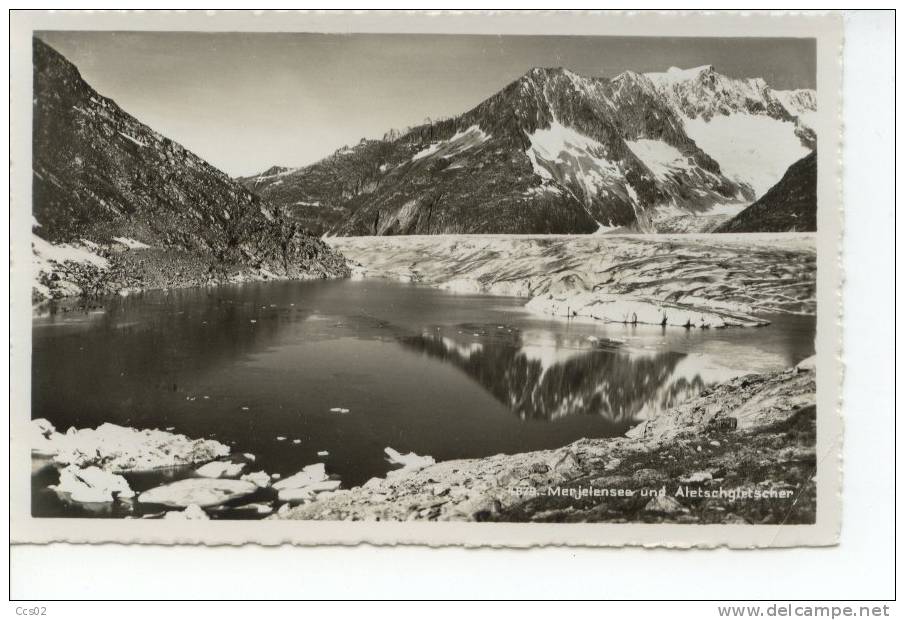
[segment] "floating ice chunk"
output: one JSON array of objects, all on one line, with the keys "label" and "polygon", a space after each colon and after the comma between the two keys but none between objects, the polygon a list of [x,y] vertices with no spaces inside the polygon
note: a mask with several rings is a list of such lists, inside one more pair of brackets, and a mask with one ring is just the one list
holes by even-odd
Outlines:
[{"label": "floating ice chunk", "polygon": [[317,456],[328,456],[329,454],[329,452],[325,450],[323,450],[317,452]]},{"label": "floating ice chunk", "polygon": [[330,409],[330,412],[335,413],[341,414],[345,414],[350,412],[350,409],[346,408],[338,407],[334,407]]},{"label": "floating ice chunk", "polygon": [[278,499],[288,502],[305,501],[312,499],[317,493],[333,491],[340,487],[341,482],[337,480],[322,480],[324,481],[315,482],[299,488],[292,488],[280,489],[278,492]]},{"label": "floating ice chunk", "polygon": [[305,467],[299,472],[277,482],[272,485],[276,490],[291,489],[297,489],[310,486],[328,479],[324,463],[316,463]]},{"label": "floating ice chunk", "polygon": [[803,360],[796,365],[796,370],[800,372],[803,371],[814,371],[816,368],[817,357],[814,355]]},{"label": "floating ice chunk", "polygon": [[30,428],[30,446],[34,454],[45,456],[52,456],[56,454],[58,450],[59,440],[63,437],[47,419],[40,418],[31,421]]},{"label": "floating ice chunk", "polygon": [[157,504],[174,507],[187,507],[195,503],[201,508],[219,505],[254,493],[258,487],[251,482],[243,480],[197,478],[189,478],[151,489],[140,494],[138,498],[139,503]]},{"label": "floating ice chunk", "polygon": [[283,489],[278,491],[278,500],[290,503],[296,503],[313,500],[314,494],[310,491],[304,488],[300,488],[298,489],[294,488],[292,489]]},{"label": "floating ice chunk", "polygon": [[247,474],[241,476],[240,480],[249,481],[261,488],[266,488],[270,486],[270,477],[265,471],[259,471]]},{"label": "floating ice chunk", "polygon": [[236,508],[236,510],[253,512],[259,515],[267,515],[273,513],[273,506],[268,503],[258,502],[243,505]]},{"label": "floating ice chunk", "polygon": [[168,511],[163,518],[169,520],[209,520],[209,517],[200,506],[193,504],[188,506],[182,511]]},{"label": "floating ice chunk", "polygon": [[384,451],[387,456],[390,463],[404,466],[402,470],[411,471],[416,471],[433,464],[437,461],[431,456],[424,456],[418,455],[413,452],[407,454],[403,454],[387,446]]},{"label": "floating ice chunk", "polygon": [[215,461],[202,466],[194,472],[199,476],[207,478],[232,478],[241,474],[245,467],[245,463],[233,463],[221,461]]},{"label": "floating ice chunk", "polygon": [[107,472],[95,466],[82,469],[70,466],[60,470],[60,483],[50,487],[60,495],[80,503],[100,503],[113,502],[115,498],[131,498],[135,495],[125,479],[121,476]]},{"label": "floating ice chunk", "polygon": [[52,441],[56,463],[84,468],[95,465],[107,471],[115,473],[152,470],[209,461],[226,456],[231,452],[229,447],[217,441],[201,439],[193,440],[183,435],[157,430],[141,430],[106,423],[95,429],[78,429],[72,428]]},{"label": "floating ice chunk", "polygon": [[276,439],[278,441],[285,441],[287,438],[284,436],[277,436]]}]

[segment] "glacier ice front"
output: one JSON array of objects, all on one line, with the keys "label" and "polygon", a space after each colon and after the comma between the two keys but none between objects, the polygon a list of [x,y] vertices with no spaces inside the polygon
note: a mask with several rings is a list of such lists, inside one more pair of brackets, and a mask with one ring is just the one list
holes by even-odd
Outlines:
[{"label": "glacier ice front", "polygon": [[607,322],[627,324],[642,324],[693,328],[719,328],[733,326],[743,326],[747,327],[765,325],[770,322],[744,314],[648,300],[627,296],[590,292],[576,292],[556,295],[548,294],[538,296],[526,303],[526,308],[534,312],[563,317],[586,317]]}]

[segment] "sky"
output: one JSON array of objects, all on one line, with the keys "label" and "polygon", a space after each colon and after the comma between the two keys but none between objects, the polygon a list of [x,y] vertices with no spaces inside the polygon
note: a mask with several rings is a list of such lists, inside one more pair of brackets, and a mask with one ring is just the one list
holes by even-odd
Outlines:
[{"label": "sky", "polygon": [[273,165],[300,166],[315,162],[343,146],[382,136],[387,130],[421,124],[426,118],[451,117],[470,109],[534,67],[563,67],[585,76],[612,77],[625,70],[647,72],[712,64],[718,72],[734,77],[763,77],[774,89],[815,88],[816,52],[814,39],[418,35],[361,34],[145,32],[100,32],[56,31],[37,34],[75,64],[90,85],[151,128],[176,141],[232,176],[256,174]]}]

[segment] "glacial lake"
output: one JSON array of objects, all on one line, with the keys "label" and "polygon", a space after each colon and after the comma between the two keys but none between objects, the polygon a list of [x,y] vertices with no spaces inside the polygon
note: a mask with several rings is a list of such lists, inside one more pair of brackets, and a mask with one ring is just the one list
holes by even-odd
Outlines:
[{"label": "glacial lake", "polygon": [[[152,292],[104,300],[103,309],[58,311],[33,318],[32,417],[49,419],[58,429],[95,427],[105,422],[142,428],[172,429],[193,438],[213,438],[230,445],[235,453],[253,453],[257,459],[250,470],[290,475],[318,461],[347,488],[393,469],[384,456],[385,446],[446,460],[560,447],[582,437],[616,436],[640,420],[698,393],[707,384],[741,374],[787,368],[814,353],[815,317],[791,315],[769,316],[769,327],[698,330],[566,321],[532,315],[521,309],[526,299],[458,294],[416,285],[377,280],[274,282]],[[60,502],[46,486],[55,482],[55,470],[45,467],[33,475],[35,516],[81,515],[122,516],[108,510],[90,511]],[[127,476],[136,492],[191,474],[189,470]]]}]

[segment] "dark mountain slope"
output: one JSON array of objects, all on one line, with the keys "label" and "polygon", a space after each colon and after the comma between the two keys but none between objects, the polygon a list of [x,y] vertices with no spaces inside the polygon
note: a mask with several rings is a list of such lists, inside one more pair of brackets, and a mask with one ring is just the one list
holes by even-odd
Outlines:
[{"label": "dark mountain slope", "polygon": [[817,166],[816,153],[813,152],[791,166],[781,180],[760,199],[718,228],[715,232],[768,232],[817,231]]},{"label": "dark mountain slope", "polygon": [[[331,276],[346,273],[342,258],[283,213],[177,143],[151,130],[85,83],[75,66],[39,39],[34,39],[33,211],[41,238],[52,243],[85,243],[120,249],[107,257],[117,258],[124,246],[115,242],[116,237],[137,241],[131,248],[155,256],[146,261],[132,261],[121,275],[129,276],[132,289],[161,283],[155,271],[172,270],[165,285],[193,284],[199,273],[208,274],[210,280],[251,277],[263,274],[290,277]],[[167,255],[175,261],[192,263],[190,270],[168,264]],[[187,281],[177,277],[182,270],[196,274]]]}]

